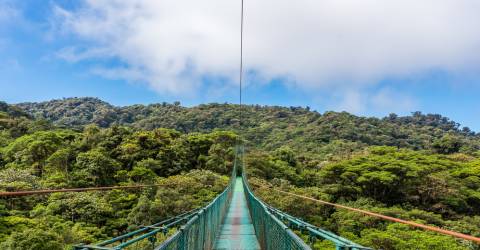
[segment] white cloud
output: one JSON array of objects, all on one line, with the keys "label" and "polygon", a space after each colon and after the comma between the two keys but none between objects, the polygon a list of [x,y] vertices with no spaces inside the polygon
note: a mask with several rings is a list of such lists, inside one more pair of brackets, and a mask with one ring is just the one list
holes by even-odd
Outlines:
[{"label": "white cloud", "polygon": [[111,57],[113,56],[111,52],[106,48],[93,48],[81,50],[77,49],[79,48],[71,47],[65,47],[56,53],[57,57],[69,62],[73,63],[78,62],[83,60],[94,59],[98,59]]},{"label": "white cloud", "polygon": [[0,24],[3,24],[10,21],[14,18],[18,16],[18,12],[17,10],[11,2],[12,1],[4,0],[0,0]]},{"label": "white cloud", "polygon": [[8,59],[1,58],[0,61],[0,70],[5,71],[17,71],[17,72],[22,70],[22,66],[18,60],[17,59],[7,58]]},{"label": "white cloud", "polygon": [[411,97],[405,94],[406,93],[396,92],[389,88],[383,88],[369,97],[371,108],[384,113],[388,112],[391,113],[402,113],[416,110],[417,105],[418,105],[416,101]]},{"label": "white cloud", "polygon": [[367,107],[368,98],[363,94],[359,91],[354,91],[350,90],[342,93],[340,97],[341,99],[338,105],[336,102],[332,108],[332,109],[342,111],[346,111],[354,113],[360,113],[365,112],[365,111]]},{"label": "white cloud", "polygon": [[[258,79],[284,78],[304,89],[324,87],[335,88],[356,88],[393,76],[406,76],[437,68],[449,72],[478,71],[480,42],[480,0],[358,0],[274,0],[246,1],[245,40],[245,61],[247,70],[253,70],[259,73]],[[60,51],[59,55],[68,61],[73,61],[102,57],[116,57],[126,64],[119,68],[98,67],[93,71],[104,76],[145,82],[158,91],[180,95],[189,90],[194,92],[203,85],[201,79],[206,76],[228,79],[230,84],[235,83],[238,71],[239,27],[239,1],[211,0],[86,0],[82,8],[71,11],[56,7],[54,22],[62,33],[75,35],[91,47],[80,50],[73,47]],[[389,102],[384,93],[371,102],[381,105]],[[361,98],[353,93],[346,93],[352,101],[361,102]],[[346,106],[363,106],[353,103],[345,103]]]},{"label": "white cloud", "polygon": [[329,108],[340,111],[346,111],[358,114],[365,114],[386,115],[390,113],[406,113],[417,110],[418,104],[412,97],[405,93],[397,91],[388,87],[382,87],[384,88],[370,90],[360,89],[350,89],[335,93],[334,99]]}]

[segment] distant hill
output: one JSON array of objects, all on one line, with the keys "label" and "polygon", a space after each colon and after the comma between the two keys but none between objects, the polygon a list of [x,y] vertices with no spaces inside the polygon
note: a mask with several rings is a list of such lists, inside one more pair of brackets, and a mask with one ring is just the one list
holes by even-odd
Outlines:
[{"label": "distant hill", "polygon": [[18,137],[35,130],[40,129],[40,130],[47,129],[51,127],[49,122],[42,119],[35,119],[28,113],[18,106],[10,105],[4,102],[0,101],[0,147],[4,145],[6,142],[2,136],[6,133],[12,137]]},{"label": "distant hill", "polygon": [[52,101],[36,103],[22,103],[15,106],[27,112],[32,116],[36,118],[44,118],[58,125],[71,127],[74,126],[83,126],[89,124],[94,123],[102,127],[108,127],[111,123],[115,121],[117,109],[113,106],[96,98],[67,98],[69,99],[52,100]]},{"label": "distant hill", "polygon": [[10,118],[18,118],[20,117],[31,118],[31,117],[23,108],[12,105],[10,105],[5,102],[0,101],[0,117],[1,119]]},{"label": "distant hill", "polygon": [[[251,143],[267,149],[273,149],[286,145],[301,151],[328,154],[331,149],[322,147],[334,141],[338,141],[337,146],[346,150],[352,150],[369,145],[384,145],[418,149],[433,149],[444,141],[453,140],[458,144],[454,150],[460,150],[464,145],[471,148],[478,148],[478,136],[468,128],[460,128],[459,124],[447,118],[437,114],[424,114],[415,111],[411,116],[400,117],[394,114],[381,119],[372,117],[360,117],[344,112],[328,112],[321,114],[308,108],[298,107],[288,107],[249,105],[242,107],[245,119],[242,125],[245,129],[243,133]],[[33,117],[45,119],[58,126],[73,127],[81,127],[92,123],[102,127],[108,127],[114,125],[125,125],[148,130],[161,127],[174,129],[184,132],[209,132],[216,129],[238,130],[240,107],[234,104],[204,104],[190,108],[182,107],[179,103],[171,104],[167,103],[118,107],[112,105],[99,99],[86,97],[87,98],[69,98],[37,103],[22,103],[14,105]],[[463,150],[470,150],[464,147]]]}]

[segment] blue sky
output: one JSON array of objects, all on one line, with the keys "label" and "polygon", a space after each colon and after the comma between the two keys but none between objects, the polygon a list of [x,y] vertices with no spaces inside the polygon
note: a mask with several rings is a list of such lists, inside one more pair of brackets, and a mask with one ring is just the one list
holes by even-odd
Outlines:
[{"label": "blue sky", "polygon": [[[469,0],[445,1],[390,1],[379,8],[374,0],[365,0],[360,8],[354,0],[345,0],[342,5],[332,0],[317,4],[305,0],[299,0],[295,8],[278,2],[272,10],[270,0],[259,3],[246,3],[245,62],[246,73],[245,102],[255,104],[290,106],[308,106],[320,112],[330,110],[347,111],[366,116],[385,116],[392,112],[405,115],[417,110],[427,113],[439,113],[480,132],[480,58],[476,53],[480,47],[479,17],[480,5]],[[209,102],[237,102],[238,40],[238,1],[205,0],[214,8],[204,7],[192,0],[72,1],[61,0],[39,1],[32,0],[20,1],[0,0],[0,99],[12,103],[78,96],[96,96],[115,105],[179,101],[188,106]],[[402,17],[407,12],[408,18]]]}]

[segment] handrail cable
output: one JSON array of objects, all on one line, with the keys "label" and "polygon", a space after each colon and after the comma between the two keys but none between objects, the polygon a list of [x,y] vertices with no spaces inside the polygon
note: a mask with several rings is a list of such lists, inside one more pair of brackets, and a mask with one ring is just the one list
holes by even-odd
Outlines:
[{"label": "handrail cable", "polygon": [[475,243],[480,244],[480,238],[473,236],[440,228],[438,227],[430,226],[410,221],[405,220],[376,213],[356,208],[349,207],[344,205],[334,203],[321,200],[306,196],[284,191],[279,189],[268,186],[262,185],[258,185],[261,187],[267,188],[281,193],[312,201],[326,205],[332,206],[334,207],[352,211],[366,215],[379,218],[385,220],[389,221],[408,225],[414,227],[420,228],[428,231],[432,231],[451,236],[475,242]]}]

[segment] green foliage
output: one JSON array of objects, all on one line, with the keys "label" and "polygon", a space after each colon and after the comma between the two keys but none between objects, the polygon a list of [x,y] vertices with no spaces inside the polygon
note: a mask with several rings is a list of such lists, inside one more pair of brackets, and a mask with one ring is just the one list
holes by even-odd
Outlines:
[{"label": "green foliage", "polygon": [[[94,98],[71,98],[41,103],[25,103],[13,106],[0,101],[0,191],[10,191],[49,188],[83,187],[156,183],[162,187],[139,190],[117,190],[87,193],[65,193],[0,201],[0,249],[69,249],[73,244],[97,242],[204,205],[216,196],[226,185],[232,165],[235,145],[240,139],[233,131],[241,132],[249,151],[245,157],[251,182],[257,194],[268,203],[317,225],[360,243],[378,249],[480,249],[471,243],[415,229],[277,193],[263,186],[271,185],[292,192],[413,221],[480,236],[480,136],[443,116],[416,112],[402,118],[394,114],[382,119],[359,117],[347,113],[327,112],[323,114],[298,107],[275,107],[252,105],[243,107],[243,128],[239,129],[239,105],[211,104],[186,108],[177,103],[116,107]],[[317,241],[315,249],[332,249],[332,245],[326,241]]]},{"label": "green foliage", "polygon": [[464,143],[461,137],[451,134],[447,134],[442,137],[442,138],[435,140],[432,146],[435,151],[439,153],[448,154],[457,153],[462,147]]},{"label": "green foliage", "polygon": [[30,168],[37,175],[41,176],[49,156],[55,152],[63,143],[63,141],[71,136],[68,132],[58,131],[60,132],[48,131],[41,131],[29,135],[25,135],[15,140],[2,150],[2,154],[4,161],[15,164],[20,167]]},{"label": "green foliage", "polygon": [[228,182],[228,177],[220,176],[209,171],[195,170],[184,175],[172,176],[168,178],[162,179],[158,182],[163,186],[151,197],[146,194],[142,195],[136,205],[131,211],[128,216],[128,221],[130,226],[145,225],[168,218],[193,209],[198,208],[208,203],[225,188]]},{"label": "green foliage", "polygon": [[14,191],[17,190],[25,190],[34,189],[39,187],[39,178],[31,174],[30,170],[20,169],[8,168],[0,171],[0,190]]},{"label": "green foliage", "polygon": [[[445,117],[435,114],[423,114],[415,111],[411,116],[400,117],[394,114],[382,119],[359,117],[347,113],[327,112],[322,115],[308,108],[249,105],[242,108],[244,118],[242,132],[251,146],[264,149],[273,150],[285,145],[299,152],[307,153],[323,159],[330,157],[339,151],[330,151],[328,147],[329,143],[337,140],[346,143],[342,145],[347,151],[361,149],[361,145],[379,145],[394,146],[404,148],[433,150],[444,153],[458,152],[462,147],[464,151],[472,153],[479,149],[480,145],[474,132],[467,128],[460,129],[458,124]],[[88,125],[94,123],[101,127],[107,127],[120,124],[150,130],[157,128],[169,128],[184,132],[211,132],[216,129],[231,130],[238,130],[240,106],[230,104],[210,104],[187,108],[183,107],[178,104],[152,104],[147,106],[137,105],[122,107],[116,107],[95,98],[71,98],[40,103],[24,103],[16,106],[33,115],[41,113],[41,117],[59,125],[71,127]],[[451,138],[442,138],[448,134]]]},{"label": "green foliage", "polygon": [[149,131],[116,126],[105,129],[95,125],[89,125],[79,132],[65,129],[55,129],[35,131],[24,130],[24,134],[14,138],[6,127],[0,131],[0,191],[31,190],[45,188],[58,188],[145,184],[159,184],[163,187],[140,190],[114,190],[106,192],[71,193],[60,193],[43,196],[28,196],[5,201],[0,199],[0,249],[69,249],[73,244],[95,242],[124,233],[148,222],[152,223],[191,209],[203,206],[225,188],[228,178],[202,169],[211,169],[226,174],[232,167],[233,149],[237,136],[231,132],[216,131],[209,134],[194,133],[185,134],[169,129],[156,129]]},{"label": "green foliage", "polygon": [[87,152],[82,153],[78,154],[74,168],[73,178],[75,183],[77,183],[77,186],[106,186],[114,184],[114,180],[112,177],[112,173],[114,173],[120,169],[120,164],[115,160],[110,158],[103,150],[99,149],[94,149]]},{"label": "green foliage", "polygon": [[472,177],[471,188],[465,185],[465,180],[454,176],[467,170],[471,172],[470,164],[454,161],[444,156],[409,150],[400,150],[389,147],[374,147],[365,155],[359,156],[352,159],[328,165],[318,171],[321,183],[328,193],[336,197],[346,199],[356,199],[361,196],[372,198],[386,204],[409,204],[426,210],[433,211],[447,215],[452,216],[456,213],[480,214],[478,203],[475,177]]},{"label": "green foliage", "polygon": [[107,218],[112,217],[113,209],[109,203],[104,197],[97,193],[86,193],[59,193],[51,195],[48,201],[48,204],[45,209],[44,213],[51,215],[58,215],[65,219],[74,222],[83,222],[98,225],[105,225]]},{"label": "green foliage", "polygon": [[130,178],[132,182],[141,183],[151,183],[155,180],[156,176],[155,172],[148,168],[139,166],[135,166],[132,170],[128,172],[128,177]]},{"label": "green foliage", "polygon": [[62,250],[63,248],[57,235],[53,233],[39,229],[28,229],[22,232],[14,232],[8,239],[8,240],[0,244],[0,248],[8,250]]},{"label": "green foliage", "polygon": [[[29,110],[31,114],[37,118],[43,118],[51,120],[58,120],[63,124],[68,124],[69,127],[91,124],[97,124],[102,127],[106,127],[116,118],[116,114],[112,111],[116,109],[112,106],[95,98],[72,98],[68,99],[58,100],[40,104],[30,103],[26,103],[16,106],[18,107]],[[87,123],[84,121],[90,121]]]},{"label": "green foliage", "polygon": [[385,230],[369,229],[362,231],[362,237],[358,242],[362,244],[371,246],[377,249],[393,250],[397,249],[408,250],[420,250],[441,249],[464,250],[466,248],[448,236],[440,235],[419,230],[411,230],[408,226],[399,224],[392,224],[387,226]]}]

